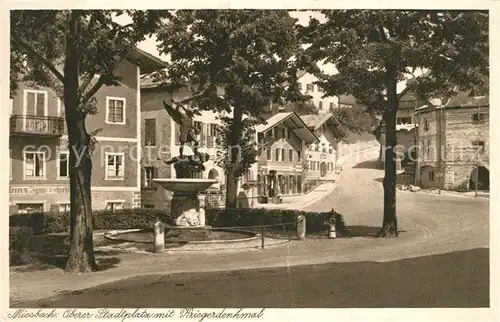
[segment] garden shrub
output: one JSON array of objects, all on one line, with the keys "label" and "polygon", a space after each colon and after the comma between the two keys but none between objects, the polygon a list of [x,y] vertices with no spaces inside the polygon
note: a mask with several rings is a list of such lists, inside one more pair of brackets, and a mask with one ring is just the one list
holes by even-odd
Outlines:
[{"label": "garden shrub", "polygon": [[[297,217],[303,214],[306,218],[306,228],[308,233],[319,233],[327,230],[328,217],[332,214],[328,212],[308,212],[282,209],[246,208],[239,208],[235,209],[206,209],[206,224],[215,227],[241,227],[269,225],[277,225],[272,227],[266,227],[266,231],[295,231]],[[167,211],[151,209],[124,209],[113,211],[96,211],[93,215],[93,226],[95,230],[118,229],[137,229],[152,228],[158,218],[166,225],[174,225],[174,220]],[[30,227],[36,233],[60,233],[69,232],[70,216],[68,212],[60,213],[49,212],[34,214],[16,214],[10,216],[10,226]],[[336,230],[341,233],[345,231],[345,225],[342,215],[336,212]]]},{"label": "garden shrub", "polygon": [[29,246],[30,242],[33,236],[33,229],[29,227],[20,226],[18,227],[9,227],[9,253],[10,265],[22,265],[30,262],[31,258],[30,259]]},{"label": "garden shrub", "polygon": [[118,211],[101,211],[93,214],[94,229],[137,229],[152,228],[155,222],[159,219],[167,225],[173,225],[174,221],[165,210],[143,209],[125,209]]}]

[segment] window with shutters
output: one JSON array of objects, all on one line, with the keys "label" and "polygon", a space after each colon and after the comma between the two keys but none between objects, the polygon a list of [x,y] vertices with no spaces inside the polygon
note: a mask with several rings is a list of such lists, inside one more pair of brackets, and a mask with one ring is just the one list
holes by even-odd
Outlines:
[{"label": "window with shutters", "polygon": [[314,92],[314,84],[310,83],[311,84],[307,84],[306,87],[306,91]]},{"label": "window with shutters", "polygon": [[208,133],[207,135],[208,139],[207,143],[207,147],[211,148],[212,147],[216,147],[217,145],[216,141],[217,137],[217,125],[215,124],[208,124]]},{"label": "window with shutters", "polygon": [[48,108],[48,97],[46,91],[32,90],[25,90],[25,115],[42,116],[47,116]]},{"label": "window with shutters", "polygon": [[110,97],[106,97],[106,123],[111,124],[125,124],[125,106],[126,102],[125,98]]},{"label": "window with shutters", "polygon": [[286,154],[285,149],[281,149],[281,160],[279,161],[285,161],[286,160],[285,157]]},{"label": "window with shutters", "polygon": [[293,162],[293,151],[291,148],[289,151],[289,157],[288,161],[291,162]]},{"label": "window with shutters", "polygon": [[124,180],[124,153],[106,153],[106,160],[107,158],[105,173],[105,180]]},{"label": "window with shutters", "polygon": [[144,184],[144,188],[148,189],[152,189],[154,187],[153,182],[154,184],[153,179],[157,178],[157,168],[149,166],[148,167],[144,167],[144,173],[145,177]]},{"label": "window with shutters", "polygon": [[299,162],[302,161],[301,155],[301,151],[299,150],[297,150],[297,159]]},{"label": "window with shutters", "polygon": [[280,150],[281,149],[275,149],[275,160],[273,161],[280,161],[280,155],[281,157]]},{"label": "window with shutters", "polygon": [[152,118],[148,118],[150,119],[145,119],[145,145],[148,146],[155,146],[156,144],[156,119]]},{"label": "window with shutters", "polygon": [[46,173],[46,166],[45,153],[40,151],[25,151],[24,156],[24,180],[35,179],[45,179]]},{"label": "window with shutters", "polygon": [[332,102],[329,103],[329,108],[332,109],[334,108],[334,103]]},{"label": "window with shutters", "polygon": [[208,145],[208,131],[209,127],[208,124],[201,124],[200,128],[201,130],[200,135],[201,143],[201,147],[207,147]]}]

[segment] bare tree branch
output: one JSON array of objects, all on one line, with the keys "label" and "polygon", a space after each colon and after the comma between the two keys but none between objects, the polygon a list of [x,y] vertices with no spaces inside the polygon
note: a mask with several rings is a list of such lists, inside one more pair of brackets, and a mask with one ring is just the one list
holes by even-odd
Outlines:
[{"label": "bare tree branch", "polygon": [[82,89],[82,93],[83,91],[84,93],[87,88],[91,83],[95,76],[95,74],[90,74],[92,75],[88,75],[88,76],[84,81],[80,87]]},{"label": "bare tree branch", "polygon": [[26,49],[26,51],[46,66],[63,84],[64,82],[64,77],[55,67],[51,62],[42,56],[31,46],[13,32],[12,35],[14,41],[20,46],[21,46]]},{"label": "bare tree branch", "polygon": [[451,19],[451,22],[453,22],[463,17],[463,15],[465,14],[461,13],[454,18],[452,16],[450,13],[447,13],[446,16],[450,21]]},{"label": "bare tree branch", "polygon": [[99,77],[99,78],[95,85],[83,96],[80,102],[80,104],[86,104],[97,92],[106,82],[109,78],[109,76],[103,75]]}]

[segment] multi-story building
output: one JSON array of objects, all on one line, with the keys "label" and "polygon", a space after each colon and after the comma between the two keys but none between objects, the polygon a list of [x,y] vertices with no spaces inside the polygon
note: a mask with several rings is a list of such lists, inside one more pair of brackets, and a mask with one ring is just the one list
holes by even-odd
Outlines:
[{"label": "multi-story building", "polygon": [[[415,146],[417,134],[416,122],[413,116],[417,107],[424,105],[425,101],[418,99],[413,90],[409,86],[403,90],[401,98],[400,97],[396,118],[396,135],[398,143],[398,155],[406,155],[396,160],[396,164],[397,170],[402,170],[411,158],[409,156],[409,148]],[[379,125],[375,131],[375,135],[381,146],[379,157],[379,159],[382,165],[384,164],[385,156],[385,123],[381,118]],[[412,162],[412,167],[407,169],[408,172],[412,172],[412,176],[414,173],[414,167]]]},{"label": "multi-story building", "polygon": [[314,84],[314,82],[319,81],[317,77],[311,74],[304,71],[300,71],[297,76],[300,89],[302,94],[312,96],[311,101],[318,109],[318,113],[326,113],[332,108],[336,108],[338,99],[336,96],[323,97],[324,93],[323,89],[319,86]]},{"label": "multi-story building", "polygon": [[[12,98],[12,104],[10,120],[10,213],[42,211],[68,211],[70,202],[69,187],[68,143],[64,118],[64,103],[52,89],[28,83],[22,83],[16,96]],[[138,49],[134,49],[117,68],[116,72],[122,79],[119,86],[103,86],[95,95],[98,113],[87,117],[86,126],[89,132],[98,129],[102,129],[97,135],[97,144],[93,154],[92,187],[93,209],[113,209],[138,207],[140,202],[140,164],[139,160],[141,126],[139,121],[141,108],[140,75],[165,68],[165,63]]]},{"label": "multi-story building", "polygon": [[274,201],[279,195],[281,198],[291,195],[300,194],[304,193],[305,174],[304,170],[307,166],[305,156],[307,146],[318,141],[316,136],[296,113],[292,112],[278,113],[267,119],[266,124],[257,125],[256,129],[260,151],[257,167],[256,181],[260,183],[257,187],[257,195],[269,197]]},{"label": "multi-story building", "polygon": [[[144,151],[142,162],[142,206],[146,208],[167,208],[172,194],[153,182],[153,178],[175,178],[175,170],[173,165],[168,165],[164,162],[180,155],[180,127],[165,110],[163,104],[164,100],[170,104],[174,101],[178,102],[190,97],[193,88],[187,86],[174,92],[167,90],[165,86],[145,78],[142,83],[142,107],[141,120],[143,127],[141,141]],[[226,114],[204,111],[193,117],[193,125],[200,130],[198,151],[209,154],[209,160],[204,163],[205,171],[199,174],[201,178],[207,178],[219,180],[207,190],[210,196],[206,202],[217,202],[220,207],[224,202],[226,176],[223,168],[216,162],[223,152],[220,147],[219,128],[221,124],[221,118]],[[241,207],[248,207],[256,199],[251,196],[253,184],[256,179],[256,164],[240,179],[238,190]]]},{"label": "multi-story building", "polygon": [[306,180],[310,181],[331,179],[335,179],[335,168],[338,158],[337,152],[342,139],[346,133],[335,118],[332,113],[325,113],[316,115],[304,115],[300,117],[313,133],[317,136],[319,141],[311,144],[307,146],[306,155],[306,160],[308,164],[306,171]]},{"label": "multi-story building", "polygon": [[439,188],[447,190],[454,190],[465,191],[477,188],[481,190],[489,190],[489,95],[470,92],[461,92],[451,98],[444,104],[437,106],[424,106],[416,110],[415,118],[418,123],[418,149],[417,172],[418,183],[424,188]]}]

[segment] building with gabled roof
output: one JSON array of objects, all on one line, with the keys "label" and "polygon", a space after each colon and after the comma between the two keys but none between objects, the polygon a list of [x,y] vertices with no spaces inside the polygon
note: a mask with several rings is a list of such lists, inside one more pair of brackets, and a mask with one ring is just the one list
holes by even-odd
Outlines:
[{"label": "building with gabled roof", "polygon": [[446,100],[440,100],[441,104],[436,106],[428,104],[417,109],[414,116],[418,124],[418,144],[416,148],[418,152],[417,165],[417,183],[424,188],[438,188],[448,190],[466,191],[475,189],[484,190],[489,190],[489,153],[490,149],[489,130],[489,97],[487,93],[477,93],[473,91],[462,91]]},{"label": "building with gabled roof", "polygon": [[306,171],[306,181],[315,182],[322,180],[335,180],[335,166],[339,157],[337,154],[339,150],[339,146],[346,135],[345,131],[331,112],[317,115],[305,115],[301,116],[305,123],[309,128],[318,138],[318,142],[309,144],[307,148],[306,156],[308,164]]},{"label": "building with gabled roof", "polygon": [[295,112],[287,112],[285,113],[278,113],[269,118],[266,123],[256,126],[257,137],[259,149],[259,158],[257,164],[257,182],[259,182],[256,193],[260,198],[261,202],[271,202],[276,201],[287,196],[295,195],[304,193],[305,175],[304,169],[306,165],[305,155],[307,146],[320,140],[302,119]]}]

